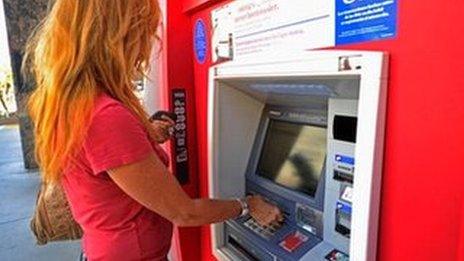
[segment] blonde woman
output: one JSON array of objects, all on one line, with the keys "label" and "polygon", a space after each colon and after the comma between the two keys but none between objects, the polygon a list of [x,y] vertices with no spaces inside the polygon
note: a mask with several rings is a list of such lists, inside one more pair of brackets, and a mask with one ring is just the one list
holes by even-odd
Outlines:
[{"label": "blonde woman", "polygon": [[89,260],[165,260],[170,246],[173,224],[180,226],[196,226],[223,221],[248,213],[263,225],[280,221],[282,216],[279,210],[258,197],[234,200],[190,199],[167,169],[168,157],[157,144],[167,139],[166,129],[173,123],[151,124],[133,92],[133,79],[146,71],[152,47],[157,39],[156,33],[160,17],[160,10],[156,0],[55,0],[50,12],[31,39],[28,48],[27,55],[37,82],[37,88],[31,97],[29,105],[35,128],[36,152],[44,182],[61,182],[67,195],[75,218],[84,230],[83,248]]}]

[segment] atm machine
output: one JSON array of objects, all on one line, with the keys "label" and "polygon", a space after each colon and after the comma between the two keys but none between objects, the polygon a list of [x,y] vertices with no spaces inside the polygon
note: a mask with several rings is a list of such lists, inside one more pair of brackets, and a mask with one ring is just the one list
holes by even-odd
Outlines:
[{"label": "atm machine", "polygon": [[216,198],[230,198],[258,194],[279,207],[285,215],[285,221],[279,226],[262,227],[249,216],[232,220],[212,226],[212,247],[217,260],[305,260],[354,261],[375,260],[382,166],[388,59],[386,54],[378,52],[335,51],[312,51],[296,57],[242,63],[237,61],[213,66],[210,71],[208,135],[209,165],[209,186],[210,196]]}]

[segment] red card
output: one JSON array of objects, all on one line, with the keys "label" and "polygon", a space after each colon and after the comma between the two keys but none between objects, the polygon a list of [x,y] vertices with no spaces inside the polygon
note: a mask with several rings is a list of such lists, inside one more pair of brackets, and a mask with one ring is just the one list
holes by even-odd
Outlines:
[{"label": "red card", "polygon": [[294,232],[285,237],[284,239],[279,245],[283,248],[289,252],[292,252],[299,248],[302,244],[308,240],[308,237],[298,231],[297,231],[295,232]]}]

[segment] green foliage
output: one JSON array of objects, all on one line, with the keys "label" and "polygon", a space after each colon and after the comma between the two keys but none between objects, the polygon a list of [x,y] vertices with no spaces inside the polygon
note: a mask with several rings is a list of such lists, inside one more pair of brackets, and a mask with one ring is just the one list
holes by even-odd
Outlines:
[{"label": "green foliage", "polygon": [[0,118],[6,117],[10,116],[10,114],[15,112],[16,110],[15,97],[13,83],[13,78],[11,69],[2,67],[0,70]]}]

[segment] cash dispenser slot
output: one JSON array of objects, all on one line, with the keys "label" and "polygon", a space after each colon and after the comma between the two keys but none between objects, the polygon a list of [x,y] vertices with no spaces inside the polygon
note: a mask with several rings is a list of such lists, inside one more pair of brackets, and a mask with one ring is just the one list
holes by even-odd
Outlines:
[{"label": "cash dispenser slot", "polygon": [[275,257],[266,251],[252,243],[240,232],[235,228],[228,223],[225,230],[226,238],[226,245],[231,249],[234,254],[240,256],[240,260],[255,261],[261,261],[274,260]]},{"label": "cash dispenser slot", "polygon": [[244,255],[246,258],[252,261],[259,261],[259,258],[257,257],[249,251],[236,240],[233,236],[229,235],[228,239],[228,243],[237,251],[241,253],[240,254]]}]

